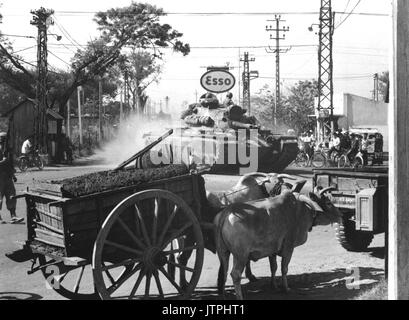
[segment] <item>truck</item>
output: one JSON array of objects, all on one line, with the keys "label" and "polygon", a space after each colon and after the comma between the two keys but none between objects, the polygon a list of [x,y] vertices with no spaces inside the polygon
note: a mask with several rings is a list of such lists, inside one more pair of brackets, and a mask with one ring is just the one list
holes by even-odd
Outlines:
[{"label": "truck", "polygon": [[325,169],[318,169],[313,171],[313,188],[320,188],[335,187],[331,194],[331,199],[334,204],[342,213],[342,222],[335,227],[336,232],[336,236],[341,246],[349,251],[356,252],[361,252],[367,250],[375,235],[387,232],[388,224],[388,167],[366,167],[359,169],[341,169],[337,168]]}]

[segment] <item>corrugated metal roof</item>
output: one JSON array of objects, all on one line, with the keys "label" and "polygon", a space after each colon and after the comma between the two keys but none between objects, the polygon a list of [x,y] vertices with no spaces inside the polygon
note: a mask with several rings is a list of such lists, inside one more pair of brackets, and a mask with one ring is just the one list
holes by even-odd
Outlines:
[{"label": "corrugated metal roof", "polygon": [[56,120],[64,120],[64,119],[60,114],[55,111],[51,109],[47,109],[47,114],[54,118]]}]

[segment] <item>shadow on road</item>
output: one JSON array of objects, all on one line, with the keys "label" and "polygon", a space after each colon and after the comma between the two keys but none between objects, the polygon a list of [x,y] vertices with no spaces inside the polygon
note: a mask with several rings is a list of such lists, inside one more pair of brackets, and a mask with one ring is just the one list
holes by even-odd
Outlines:
[{"label": "shadow on road", "polygon": [[[242,286],[245,299],[252,300],[345,300],[352,299],[359,295],[363,290],[367,290],[371,288],[382,279],[384,278],[384,270],[372,268],[359,268],[359,275],[353,273],[347,274],[345,269],[336,269],[329,272],[312,273],[308,273],[300,275],[292,275],[288,276],[288,282],[291,289],[288,294],[278,291],[273,292],[270,286],[270,277],[264,277],[253,283],[245,283],[246,280],[242,279]],[[200,299],[211,300],[220,299],[217,293],[216,287],[197,287],[192,297],[194,299]],[[226,286],[226,299],[235,299],[234,290],[232,286]],[[354,283],[354,276],[359,276],[359,281]],[[277,277],[278,283],[280,283],[281,278]],[[357,288],[351,288],[356,284]]]},{"label": "shadow on road", "polygon": [[43,298],[43,297],[37,294],[32,293],[20,292],[0,292],[0,300],[39,300]]}]

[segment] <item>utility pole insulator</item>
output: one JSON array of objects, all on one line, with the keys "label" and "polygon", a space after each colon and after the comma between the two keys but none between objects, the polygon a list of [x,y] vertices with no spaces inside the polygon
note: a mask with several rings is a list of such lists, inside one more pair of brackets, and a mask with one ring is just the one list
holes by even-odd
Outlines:
[{"label": "utility pole insulator", "polygon": [[[249,54],[250,53],[246,52],[244,54],[244,58],[239,61],[244,63],[244,70],[242,74],[243,90],[243,99],[242,101],[243,107],[247,109],[249,114],[251,114],[250,90],[250,81],[252,78],[252,72],[250,72],[249,66],[249,62],[254,62],[256,58],[253,58],[249,59]],[[254,75],[254,71],[253,74]],[[254,80],[254,76],[253,77]]]}]

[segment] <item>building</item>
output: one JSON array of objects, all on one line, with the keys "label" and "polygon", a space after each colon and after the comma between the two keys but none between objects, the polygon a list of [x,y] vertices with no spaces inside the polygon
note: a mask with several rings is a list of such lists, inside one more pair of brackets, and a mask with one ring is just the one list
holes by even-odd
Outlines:
[{"label": "building", "polygon": [[376,130],[382,134],[384,138],[384,151],[388,153],[388,143],[389,139],[388,128],[388,104],[381,101],[375,101],[371,99],[348,93],[344,93],[339,95],[334,95],[334,116],[337,122],[337,127],[340,129],[350,130],[355,129],[370,129],[367,131],[372,131]]},{"label": "building", "polygon": [[[35,114],[34,103],[30,100],[26,99],[21,102],[0,116],[8,118],[9,144],[17,158],[20,154],[22,145],[25,140],[34,134],[34,122]],[[56,162],[58,163],[61,158],[60,141],[62,131],[63,117],[52,109],[47,109],[48,131],[48,162]]]}]

